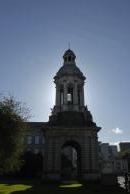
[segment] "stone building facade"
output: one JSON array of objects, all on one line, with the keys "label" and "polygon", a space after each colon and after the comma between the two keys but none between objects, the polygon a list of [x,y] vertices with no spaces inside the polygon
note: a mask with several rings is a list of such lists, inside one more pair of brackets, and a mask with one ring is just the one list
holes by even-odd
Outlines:
[{"label": "stone building facade", "polygon": [[66,148],[72,147],[70,153],[76,153],[74,158],[76,166],[76,172],[75,178],[80,178],[86,180],[95,180],[100,178],[100,173],[98,155],[98,138],[97,134],[100,129],[93,121],[92,115],[85,104],[84,99],[84,85],[86,78],[77,66],[76,63],[76,56],[72,50],[68,49],[63,56],[63,65],[56,74],[54,78],[54,82],[56,86],[56,97],[55,104],[52,110],[51,116],[49,117],[49,121],[45,123],[40,123],[39,131],[35,132],[35,134],[38,133],[40,137],[43,136],[45,141],[39,145],[42,147],[40,148],[44,156],[43,173],[43,179],[59,180],[67,176],[67,178],[72,175],[74,170],[73,165],[69,165],[69,159],[66,159],[62,152]]}]

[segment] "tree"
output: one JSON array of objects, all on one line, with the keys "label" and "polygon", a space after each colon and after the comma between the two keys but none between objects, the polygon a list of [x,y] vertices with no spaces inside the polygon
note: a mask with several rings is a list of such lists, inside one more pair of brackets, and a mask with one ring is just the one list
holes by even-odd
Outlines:
[{"label": "tree", "polygon": [[43,158],[42,153],[37,153],[37,154],[30,152],[32,151],[28,151],[24,153],[23,158],[24,162],[22,167],[18,174],[20,175],[18,176],[25,177],[30,177],[32,178],[41,176],[43,169]]},{"label": "tree", "polygon": [[123,151],[119,153],[119,157],[123,159],[127,160],[128,166],[128,170],[130,173],[130,149]]},{"label": "tree", "polygon": [[27,128],[26,123],[28,115],[28,113],[27,109],[23,106],[21,102],[17,102],[14,98],[15,97],[2,97],[0,101],[0,174],[2,174],[12,172],[19,169],[22,163],[21,159],[20,157],[24,149],[22,141],[22,137],[24,134],[26,128]]}]

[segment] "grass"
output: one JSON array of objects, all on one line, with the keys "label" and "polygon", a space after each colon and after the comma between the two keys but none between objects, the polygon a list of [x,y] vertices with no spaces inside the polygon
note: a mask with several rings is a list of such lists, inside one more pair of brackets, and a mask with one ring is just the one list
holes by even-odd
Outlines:
[{"label": "grass", "polygon": [[0,184],[0,194],[8,194],[19,191],[25,191],[31,188],[31,186],[22,184],[10,184],[12,185],[8,184]]},{"label": "grass", "polygon": [[64,182],[59,184],[49,183],[41,183],[37,181],[5,181],[1,183],[0,184],[0,194],[96,194],[100,193],[101,194],[113,194],[111,193],[117,194],[126,193],[124,190],[116,186],[117,187],[111,186],[103,186],[99,184],[93,183],[81,183],[83,184],[76,182]]},{"label": "grass", "polygon": [[83,185],[84,184],[77,183],[73,183],[71,184],[63,184],[59,185],[59,188],[73,188],[82,187]]}]

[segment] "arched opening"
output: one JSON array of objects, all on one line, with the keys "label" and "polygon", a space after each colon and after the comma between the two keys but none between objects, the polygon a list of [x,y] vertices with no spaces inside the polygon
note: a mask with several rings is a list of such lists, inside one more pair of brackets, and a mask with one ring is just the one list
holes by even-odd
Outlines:
[{"label": "arched opening", "polygon": [[64,58],[65,62],[67,62],[67,57]]},{"label": "arched opening", "polygon": [[69,85],[68,87],[67,96],[67,100],[68,104],[73,104],[73,86]]},{"label": "arched opening", "polygon": [[71,56],[69,56],[68,59],[69,63],[71,60]]},{"label": "arched opening", "polygon": [[62,146],[61,151],[61,177],[64,179],[75,179],[79,177],[80,177],[81,165],[81,159],[80,154],[81,156],[81,151],[80,147],[78,143],[74,141],[68,141]]}]

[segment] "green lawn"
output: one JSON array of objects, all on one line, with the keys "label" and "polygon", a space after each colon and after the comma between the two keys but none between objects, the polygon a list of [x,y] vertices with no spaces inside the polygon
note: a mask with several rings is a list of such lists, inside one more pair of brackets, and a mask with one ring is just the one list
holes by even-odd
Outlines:
[{"label": "green lawn", "polygon": [[0,194],[4,194],[17,193],[19,191],[24,192],[22,193],[26,193],[27,190],[33,187],[25,184],[8,184],[4,183],[6,184],[0,184]]},{"label": "green lawn", "polygon": [[125,191],[120,188],[116,187],[104,186],[99,185],[101,184],[87,183],[83,184],[79,183],[70,183],[52,184],[50,183],[46,184],[30,181],[31,182],[27,181],[7,181],[0,183],[0,194],[73,194],[96,194],[100,193],[105,194],[115,194],[126,193]]}]

